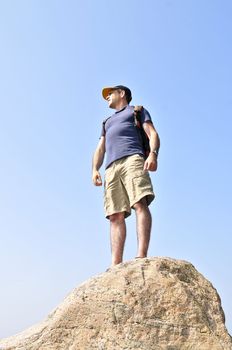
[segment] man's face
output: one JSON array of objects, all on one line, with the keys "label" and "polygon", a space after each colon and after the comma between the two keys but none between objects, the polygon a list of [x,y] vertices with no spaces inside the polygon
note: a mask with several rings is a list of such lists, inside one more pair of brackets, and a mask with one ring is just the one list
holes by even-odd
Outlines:
[{"label": "man's face", "polygon": [[116,108],[119,102],[122,100],[123,96],[122,90],[118,90],[120,89],[116,90],[111,90],[108,95],[106,99],[107,99],[108,103],[108,106],[111,108]]}]

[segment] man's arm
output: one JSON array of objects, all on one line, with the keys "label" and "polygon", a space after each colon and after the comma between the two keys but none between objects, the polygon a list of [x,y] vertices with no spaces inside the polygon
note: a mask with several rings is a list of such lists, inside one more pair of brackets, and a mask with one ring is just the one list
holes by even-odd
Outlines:
[{"label": "man's arm", "polygon": [[151,151],[144,164],[144,170],[155,171],[157,170],[157,165],[158,167],[157,160],[157,154],[154,153],[154,151],[158,152],[160,147],[160,141],[159,136],[157,132],[152,123],[148,122],[144,122],[143,125],[144,130],[146,133],[149,139],[150,147]]},{"label": "man's arm", "polygon": [[100,139],[100,140],[94,154],[92,164],[92,180],[95,186],[101,186],[102,184],[102,179],[99,170],[102,165],[104,160],[105,150],[105,138],[103,135]]}]

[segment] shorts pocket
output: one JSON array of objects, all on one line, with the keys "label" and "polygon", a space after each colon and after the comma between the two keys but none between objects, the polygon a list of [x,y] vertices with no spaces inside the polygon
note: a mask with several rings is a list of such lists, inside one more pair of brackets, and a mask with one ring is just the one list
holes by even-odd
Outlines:
[{"label": "shorts pocket", "polygon": [[153,188],[152,185],[149,174],[144,172],[141,174],[132,178],[131,191],[132,191],[131,196],[131,204],[135,204],[137,202],[142,198],[146,196],[148,205],[149,205],[154,198]]},{"label": "shorts pocket", "polygon": [[136,176],[132,179],[133,185],[135,191],[144,192],[148,190],[152,190],[152,186],[150,178],[148,174],[146,173],[144,173]]}]

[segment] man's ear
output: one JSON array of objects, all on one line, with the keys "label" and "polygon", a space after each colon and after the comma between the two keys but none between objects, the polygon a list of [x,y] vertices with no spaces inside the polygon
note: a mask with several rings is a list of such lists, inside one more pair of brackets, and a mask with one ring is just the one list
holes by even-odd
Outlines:
[{"label": "man's ear", "polygon": [[123,99],[125,96],[125,91],[123,90],[120,91],[120,95]]}]

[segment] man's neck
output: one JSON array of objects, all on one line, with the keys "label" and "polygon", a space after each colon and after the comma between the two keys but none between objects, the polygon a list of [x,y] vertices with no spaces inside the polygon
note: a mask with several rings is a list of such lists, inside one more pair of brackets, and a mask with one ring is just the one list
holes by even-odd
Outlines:
[{"label": "man's neck", "polygon": [[123,103],[119,103],[115,108],[116,112],[119,111],[128,106],[128,103],[122,102]]}]

